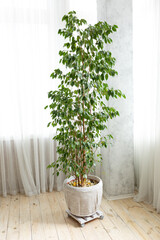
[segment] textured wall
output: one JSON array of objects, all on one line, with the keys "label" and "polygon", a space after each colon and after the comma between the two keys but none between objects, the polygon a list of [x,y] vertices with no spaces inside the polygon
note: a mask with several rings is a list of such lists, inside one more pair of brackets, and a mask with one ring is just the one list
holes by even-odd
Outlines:
[{"label": "textured wall", "polygon": [[114,140],[112,146],[109,146],[108,149],[102,150],[103,158],[103,166],[101,172],[101,176],[104,182],[104,191],[105,195],[109,198],[124,197],[129,195],[134,192],[134,178],[133,155],[133,90],[132,67],[132,0],[97,0],[98,14],[98,20],[106,20],[110,24],[115,24],[119,26],[117,33],[112,34],[113,44],[109,48],[117,60],[115,68],[118,72],[118,77],[114,78],[110,80],[110,84],[115,88],[120,89],[124,92],[126,96],[126,100],[122,99],[118,100],[117,102],[113,100],[109,100],[109,106],[114,106],[120,112],[120,116],[113,120],[108,123],[108,129],[110,133],[114,136]]}]

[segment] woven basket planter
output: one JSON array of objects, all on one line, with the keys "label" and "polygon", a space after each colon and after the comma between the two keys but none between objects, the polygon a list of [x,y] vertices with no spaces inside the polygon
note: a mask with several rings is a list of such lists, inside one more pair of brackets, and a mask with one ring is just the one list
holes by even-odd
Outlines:
[{"label": "woven basket planter", "polygon": [[74,215],[79,217],[83,217],[90,216],[96,213],[100,206],[102,197],[102,181],[99,177],[95,176],[90,176],[89,179],[96,180],[98,183],[96,185],[88,187],[74,187],[68,184],[70,181],[74,179],[74,177],[71,177],[67,179],[65,179],[64,184],[64,188],[65,198],[69,211]]}]

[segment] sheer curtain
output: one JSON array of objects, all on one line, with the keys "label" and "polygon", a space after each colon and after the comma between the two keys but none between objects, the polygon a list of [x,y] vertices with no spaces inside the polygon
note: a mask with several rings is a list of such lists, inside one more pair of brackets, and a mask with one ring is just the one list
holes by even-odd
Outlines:
[{"label": "sheer curtain", "polygon": [[135,164],[136,182],[139,192],[135,199],[138,201],[146,201],[153,204],[159,213],[160,211],[160,0],[142,0],[140,1],[136,0],[133,1],[134,19],[134,51],[133,49],[134,57],[134,78],[135,108]]},{"label": "sheer curtain", "polygon": [[49,77],[52,71],[57,66],[57,62],[58,51],[62,44],[61,40],[57,36],[57,32],[61,24],[61,18],[68,10],[67,1],[37,0],[0,0],[0,64],[1,68],[0,75],[0,194],[4,196],[20,192],[31,195],[46,191],[52,191],[54,187],[61,189],[62,183],[62,178],[59,178],[58,184],[52,174],[52,170],[47,170],[46,166],[56,158],[55,149],[55,143],[51,140],[54,134],[53,130],[47,128],[49,113],[44,110],[44,106],[48,104],[47,93],[50,90],[56,88],[56,84]]},{"label": "sheer curtain", "polygon": [[[53,169],[45,169],[49,163],[53,162],[56,157],[55,144],[51,139],[55,133],[53,129],[48,129],[46,124],[50,121],[49,112],[43,108],[48,104],[47,94],[49,90],[56,88],[58,84],[51,80],[50,75],[57,66],[59,61],[58,52],[63,46],[62,38],[57,35],[58,29],[62,27],[61,19],[64,14],[71,10],[76,10],[79,17],[83,18],[87,17],[90,23],[93,23],[92,19],[96,19],[96,0],[81,1],[65,0],[0,0],[0,64],[1,68],[0,75],[0,195],[15,194],[19,192],[29,195],[37,194],[41,192],[51,191],[55,188],[61,190],[64,177],[63,174],[57,178],[52,175]],[[92,2],[92,9],[89,7]]]}]

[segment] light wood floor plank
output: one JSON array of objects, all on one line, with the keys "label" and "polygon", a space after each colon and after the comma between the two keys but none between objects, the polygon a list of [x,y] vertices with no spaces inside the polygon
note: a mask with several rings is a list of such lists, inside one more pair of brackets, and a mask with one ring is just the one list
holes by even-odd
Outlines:
[{"label": "light wood floor plank", "polygon": [[58,240],[57,232],[56,229],[53,216],[51,210],[48,200],[47,196],[46,194],[42,194],[37,198],[39,198],[41,211],[43,224],[44,228],[45,238],[51,240]]},{"label": "light wood floor plank", "polygon": [[108,233],[103,226],[100,221],[102,220],[97,219],[95,220],[94,220],[84,225],[86,226],[82,228],[82,231],[85,237],[85,239],[90,240],[104,239],[105,240],[111,240],[111,239],[108,234]]},{"label": "light wood floor plank", "polygon": [[55,224],[59,240],[71,240],[72,238],[68,228],[65,221],[61,208],[60,208],[58,200],[56,196],[56,192],[52,192],[54,193],[47,193],[48,198],[50,206],[52,213],[53,217],[54,215]]},{"label": "light wood floor plank", "polygon": [[6,240],[7,230],[8,221],[9,217],[10,203],[10,196],[9,196],[5,198],[4,197],[0,197],[0,240]]},{"label": "light wood floor plank", "polygon": [[149,203],[140,202],[139,204],[150,214],[151,214],[153,218],[153,215],[159,222],[160,220],[160,213],[157,213],[155,209],[154,209],[152,205],[148,204]]},{"label": "light wood floor plank", "polygon": [[8,226],[6,240],[19,240],[20,222],[20,208],[19,195],[15,195],[17,196],[12,196],[11,198],[9,214]]},{"label": "light wood floor plank", "polygon": [[111,239],[115,239],[119,240],[119,236],[120,234],[119,229],[115,225],[110,219],[108,216],[108,215],[102,207],[102,204],[100,209],[103,213],[104,217],[103,221],[101,221],[101,223],[105,229],[105,230],[108,234],[110,238]]},{"label": "light wood floor plank", "polygon": [[[130,214],[126,207],[122,204],[122,200],[117,200],[113,201],[108,201],[108,203],[115,211],[123,220],[134,233],[136,235],[136,239],[150,240],[151,239],[149,235],[145,231],[138,223],[132,214]],[[124,200],[127,201],[127,199]]]},{"label": "light wood floor plank", "polygon": [[138,203],[130,199],[110,201],[103,199],[100,210],[104,213],[104,220],[96,219],[89,223],[85,224],[84,228],[81,228],[79,224],[73,219],[67,215],[66,211],[67,207],[65,201],[63,192],[53,192],[37,195],[39,196],[28,197],[21,195],[13,196],[9,196],[6,198],[0,197],[0,240],[160,240],[160,214],[156,213],[152,206],[144,203]]},{"label": "light wood floor plank", "polygon": [[136,236],[135,235],[124,222],[120,216],[114,211],[105,199],[102,199],[102,203],[101,205],[106,218],[110,220],[114,226],[114,228],[109,230],[111,231],[109,232],[110,236],[114,239],[121,240],[134,240]]},{"label": "light wood floor plank", "polygon": [[31,222],[30,209],[29,198],[23,195],[20,195],[20,231],[19,235],[20,235],[19,239],[27,240],[31,240]]},{"label": "light wood floor plank", "polygon": [[128,201],[121,200],[122,204],[126,207],[128,211],[139,225],[140,226],[144,229],[144,231],[148,234],[151,239],[155,240],[159,240],[160,238],[159,239],[160,234],[159,229],[159,221],[157,221],[154,217],[150,216],[150,214],[139,204],[130,199],[126,200]]},{"label": "light wood floor plank", "polygon": [[29,197],[30,206],[31,220],[31,228],[32,240],[40,240],[44,239],[45,240],[44,228],[42,220],[41,211],[39,203],[38,196],[31,196],[33,197]]}]

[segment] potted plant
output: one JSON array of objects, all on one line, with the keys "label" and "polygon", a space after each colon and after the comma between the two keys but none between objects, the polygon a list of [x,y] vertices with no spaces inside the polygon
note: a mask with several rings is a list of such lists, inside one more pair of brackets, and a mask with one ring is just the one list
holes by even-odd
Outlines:
[{"label": "potted plant", "polygon": [[65,71],[56,68],[50,76],[54,79],[59,81],[58,89],[48,93],[48,97],[52,102],[44,108],[50,107],[51,122],[47,124],[56,127],[56,134],[53,138],[58,144],[57,149],[58,159],[49,165],[48,168],[53,168],[58,177],[60,171],[64,172],[68,178],[65,180],[64,185],[66,200],[68,207],[72,214],[79,216],[88,216],[93,214],[98,208],[100,204],[102,195],[102,183],[101,179],[95,176],[89,176],[96,166],[96,162],[102,162],[102,154],[96,153],[97,149],[104,147],[106,148],[113,135],[101,136],[101,131],[107,128],[106,122],[120,114],[116,109],[105,104],[111,98],[126,97],[121,91],[109,87],[108,78],[113,77],[119,73],[112,68],[115,64],[115,59],[109,50],[105,50],[108,44],[113,43],[109,35],[117,30],[117,25],[110,26],[107,22],[99,22],[94,25],[87,25],[86,20],[76,18],[76,11],[71,11],[61,19],[65,22],[65,28],[59,29],[58,34],[62,35],[65,40],[64,49],[59,51],[60,59],[60,63],[65,66]]}]

